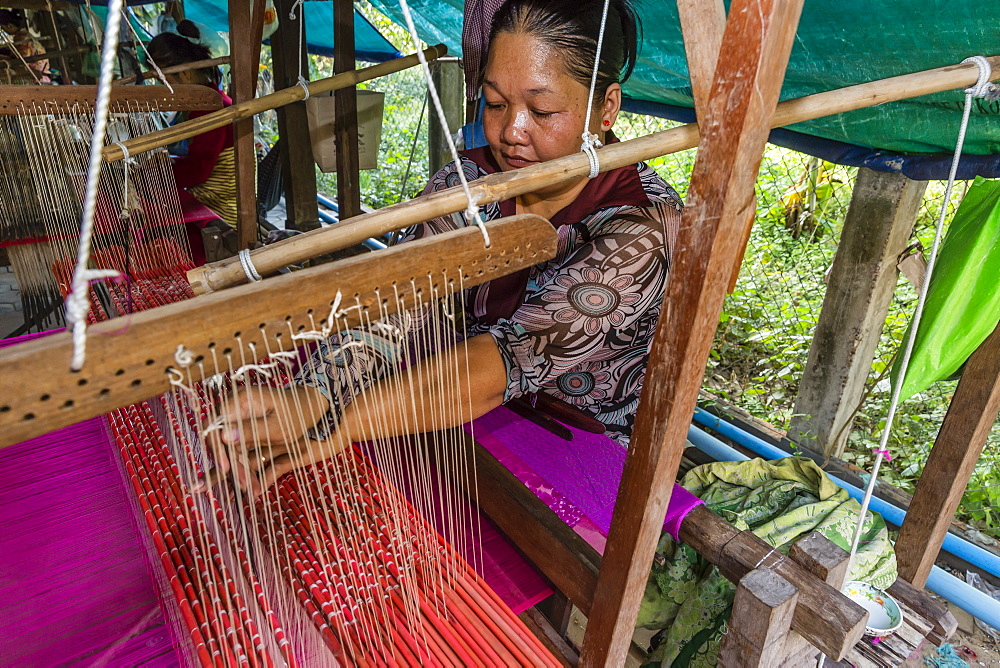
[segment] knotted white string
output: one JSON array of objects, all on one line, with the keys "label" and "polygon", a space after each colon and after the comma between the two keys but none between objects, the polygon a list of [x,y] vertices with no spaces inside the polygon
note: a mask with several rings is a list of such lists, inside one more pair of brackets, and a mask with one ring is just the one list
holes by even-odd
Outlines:
[{"label": "knotted white string", "polygon": [[263,280],[261,275],[256,269],[253,263],[248,249],[239,250],[238,257],[245,274],[250,282],[258,282]]},{"label": "knotted white string", "polygon": [[73,341],[72,370],[79,371],[84,364],[86,345],[86,321],[89,310],[89,285],[91,281],[117,276],[119,272],[108,269],[89,269],[89,265],[99,183],[103,160],[102,155],[106,134],[115,61],[117,56],[123,0],[110,0],[104,37],[93,133],[91,138],[88,170],[77,260],[71,285],[71,291],[66,300],[66,319],[72,329]]},{"label": "knotted white string", "polygon": [[302,8],[303,12],[301,21],[299,21],[299,45],[297,57],[298,59],[298,74],[297,85],[301,87],[304,93],[303,101],[307,100],[311,97],[311,93],[308,87],[310,82],[304,75],[303,69],[304,35],[304,29],[305,19],[303,3],[304,0],[296,0],[289,12],[289,19],[293,21],[297,20],[297,9]]},{"label": "knotted white string", "polygon": [[602,146],[597,135],[589,131],[592,112],[595,100],[596,83],[599,71],[600,60],[609,6],[609,0],[604,1],[602,16],[597,42],[595,60],[588,97],[588,102],[583,132],[581,136],[582,141],[581,150],[587,155],[590,165],[590,170],[588,178],[593,179],[600,173],[600,164],[596,149]]},{"label": "knotted white string", "polygon": [[489,248],[491,244],[489,234],[481,217],[478,203],[474,198],[465,175],[461,160],[453,139],[448,129],[448,122],[436,88],[433,83],[429,67],[421,46],[421,41],[419,37],[409,8],[406,0],[400,0],[400,7],[404,15],[408,30],[424,74],[426,85],[441,126],[445,129],[444,136],[462,187],[467,199],[467,207],[465,213],[465,217],[468,224],[476,224],[483,235],[485,247]]},{"label": "knotted white string", "polygon": [[852,561],[858,548],[865,518],[877,479],[881,464],[888,450],[887,444],[899,402],[902,387],[910,361],[937,257],[945,220],[961,155],[971,111],[973,98],[990,95],[996,87],[990,83],[992,73],[989,61],[981,56],[974,56],[961,61],[975,63],[980,69],[977,84],[966,90],[965,105],[947,183],[937,221],[934,239],[924,278],[901,358],[897,382],[893,388],[891,399],[872,470],[871,476],[866,488],[852,542],[850,553]]}]

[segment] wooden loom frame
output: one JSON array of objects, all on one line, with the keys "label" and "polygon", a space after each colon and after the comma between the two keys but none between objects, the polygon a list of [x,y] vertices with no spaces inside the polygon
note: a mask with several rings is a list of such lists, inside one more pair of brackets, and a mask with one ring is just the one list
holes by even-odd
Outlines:
[{"label": "wooden loom frame", "polygon": [[[746,236],[753,208],[749,198],[781,79],[772,72],[783,71],[802,0],[736,0],[728,23],[713,9],[680,3],[686,43],[690,34],[706,35],[706,39],[691,39],[692,77],[703,137],[679,244],[680,252],[665,300],[665,313],[651,359],[639,421],[622,484],[623,491],[608,542],[608,552],[599,576],[579,580],[582,592],[574,595],[593,611],[581,661],[589,666],[620,662],[628,646],[641,587],[645,582],[656,536],[683,447],[683,434],[694,403],[725,288],[741,249],[738,241]],[[750,540],[739,558],[721,552],[734,535],[725,536],[725,527],[715,524],[717,530],[725,539],[718,559],[747,568],[760,547]],[[819,580],[802,576],[792,571],[777,571],[819,596],[830,595]],[[846,616],[837,630],[842,646],[857,633],[858,625]],[[589,557],[582,553],[566,556],[562,564],[568,573]],[[712,87],[715,48],[725,44]],[[827,647],[835,655],[838,638],[831,638]],[[700,522],[713,522],[703,511],[696,511]],[[709,164],[725,164],[725,169],[708,171]],[[601,151],[602,162],[612,154],[611,147]],[[802,614],[809,615],[809,606],[794,606]],[[219,294],[219,303],[235,300]],[[565,536],[566,544],[573,545],[572,536]],[[510,189],[502,189],[505,198],[512,194]],[[567,173],[580,168],[566,166]]]}]

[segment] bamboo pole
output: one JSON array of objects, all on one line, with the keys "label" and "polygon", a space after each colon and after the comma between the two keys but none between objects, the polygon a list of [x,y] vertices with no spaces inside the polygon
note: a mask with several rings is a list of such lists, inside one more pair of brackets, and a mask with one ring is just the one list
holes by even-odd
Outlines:
[{"label": "bamboo pole", "polygon": [[[164,74],[173,74],[191,70],[201,69],[215,66],[230,65],[230,56],[222,56],[220,57],[189,62],[162,68],[159,70]],[[120,78],[113,81],[113,85],[119,85],[128,84],[136,81],[136,75],[129,76]],[[142,73],[144,78],[148,78],[152,77],[159,78],[157,70],[148,70]]]},{"label": "bamboo pole", "polygon": [[[251,259],[261,276],[273,274],[283,267],[360,243],[369,238],[379,236],[439,217],[466,210],[467,201],[461,187],[453,187],[356,217],[332,227],[314,230],[250,252]],[[875,81],[786,101],[778,104],[771,126],[777,127],[886,103],[972,85],[978,80],[978,67],[972,63],[964,63]],[[517,170],[492,174],[469,184],[473,198],[478,205],[500,201],[584,176],[589,173],[589,161],[582,152]],[[690,124],[602,147],[598,152],[601,172],[696,147],[699,140],[698,124]],[[197,295],[248,282],[238,259],[231,258],[191,270],[187,277]],[[1000,56],[989,57],[993,70],[993,80],[1000,78]]]},{"label": "bamboo pole", "polygon": [[[306,93],[302,86],[297,85],[257,98],[225,108],[215,113],[203,116],[123,142],[131,156],[172,144],[278,107],[305,99]],[[412,67],[419,63],[416,53],[359,70],[355,70],[312,82],[308,84],[309,96],[317,95],[350,86]],[[119,144],[104,148],[103,156],[106,161],[115,162],[124,158],[124,154]],[[443,45],[437,45],[424,50],[424,55],[429,60],[434,60],[446,54],[448,49]]]}]

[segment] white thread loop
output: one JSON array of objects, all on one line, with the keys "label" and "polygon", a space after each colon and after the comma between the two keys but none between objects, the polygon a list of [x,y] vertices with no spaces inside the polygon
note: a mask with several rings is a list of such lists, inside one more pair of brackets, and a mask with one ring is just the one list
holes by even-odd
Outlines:
[{"label": "white thread loop", "polygon": [[179,344],[174,354],[175,362],[182,368],[186,368],[195,362],[195,355],[182,344]]},{"label": "white thread loop", "polygon": [[588,178],[593,179],[600,173],[600,164],[596,149],[601,147],[602,143],[599,140],[597,135],[588,131],[583,133],[581,137],[582,141],[581,150],[587,155],[590,165],[590,170]]},{"label": "white thread loop", "polygon": [[239,252],[238,256],[243,270],[249,281],[254,282],[259,282],[263,280],[262,276],[259,273],[254,266],[248,249],[244,249]]},{"label": "white thread loop", "polygon": [[594,179],[600,172],[600,165],[596,150],[602,145],[596,134],[590,132],[590,122],[595,100],[596,83],[599,71],[601,54],[609,6],[609,0],[605,0],[603,7],[602,16],[597,42],[594,65],[592,73],[583,133],[581,137],[582,141],[581,150],[587,155],[590,165],[589,179]]},{"label": "white thread loop", "polygon": [[134,164],[134,160],[131,156],[130,151],[124,143],[116,141],[112,144],[118,147],[122,151],[123,155],[122,161],[128,164]]},{"label": "white thread loop", "polygon": [[304,0],[296,0],[293,4],[290,10],[289,15],[289,19],[294,21],[298,18],[296,13],[297,9],[301,7]]},{"label": "white thread loop", "polygon": [[310,82],[301,75],[300,75],[296,84],[301,87],[304,93],[303,101],[310,99],[311,93],[310,94],[309,84]]},{"label": "white thread loop", "polygon": [[962,64],[970,62],[976,64],[979,69],[979,77],[977,83],[970,88],[966,89],[966,93],[976,97],[987,97],[996,86],[990,82],[992,75],[992,68],[988,59],[980,55],[976,55],[963,60]]}]

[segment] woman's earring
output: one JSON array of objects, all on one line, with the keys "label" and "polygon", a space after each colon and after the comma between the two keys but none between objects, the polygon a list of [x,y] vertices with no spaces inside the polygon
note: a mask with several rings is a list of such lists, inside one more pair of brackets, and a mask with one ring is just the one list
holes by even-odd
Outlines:
[{"label": "woman's earring", "polygon": [[611,123],[611,121],[609,120],[604,120],[603,122],[603,126],[608,127],[610,127]]}]

